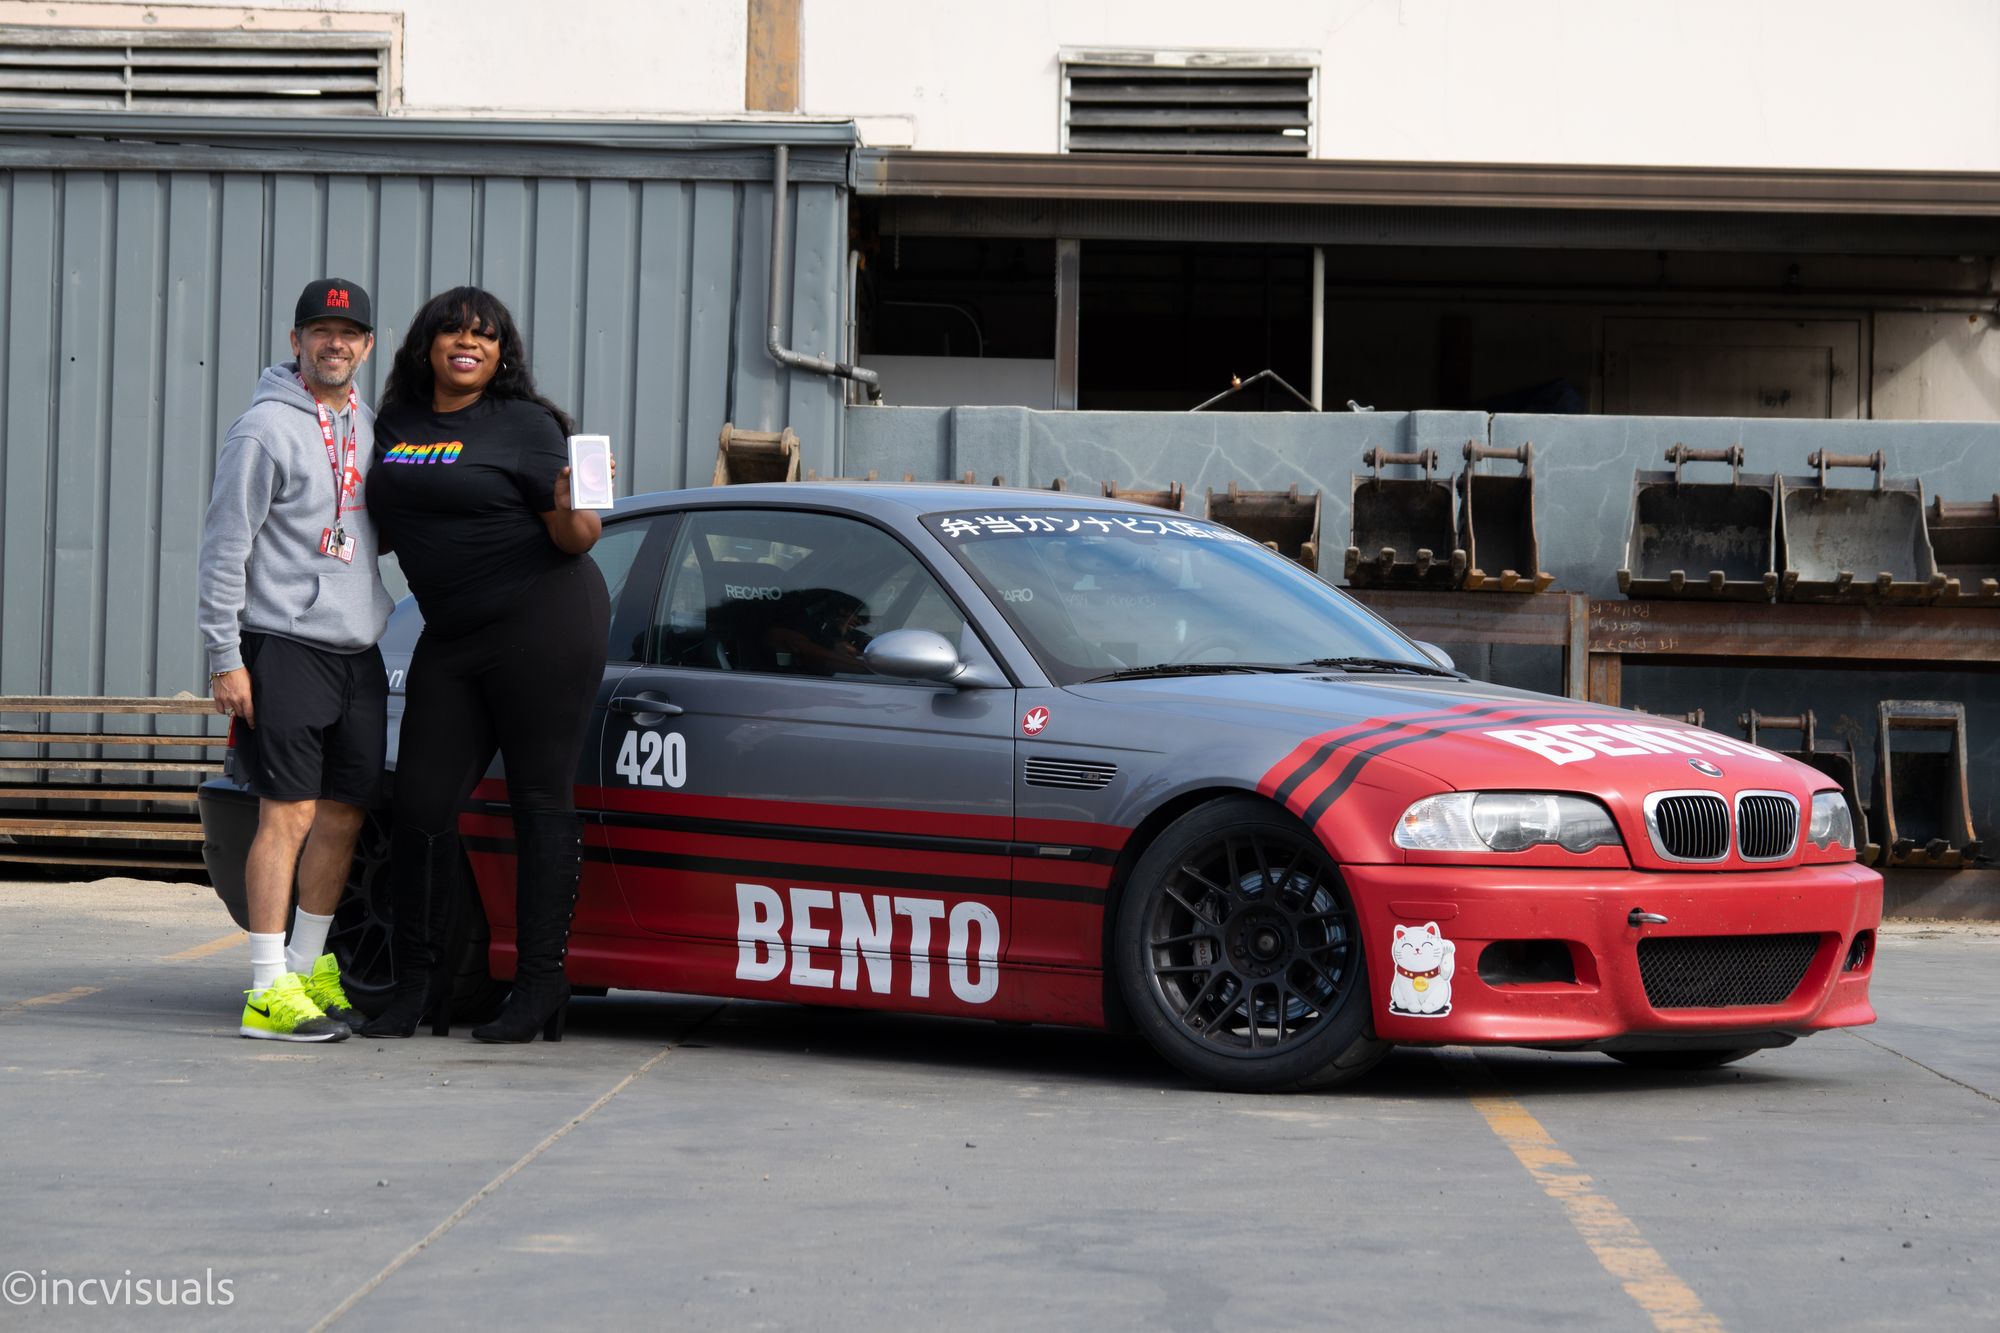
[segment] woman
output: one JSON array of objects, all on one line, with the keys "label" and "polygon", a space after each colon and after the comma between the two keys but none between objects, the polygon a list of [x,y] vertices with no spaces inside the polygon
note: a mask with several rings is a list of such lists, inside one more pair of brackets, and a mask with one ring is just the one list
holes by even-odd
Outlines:
[{"label": "woman", "polygon": [[395,991],[387,1008],[362,1029],[368,1037],[408,1037],[429,1010],[438,1035],[447,1031],[450,977],[444,950],[460,855],[455,836],[457,814],[498,750],[505,764],[516,842],[516,969],[512,990],[496,1019],[472,1032],[482,1042],[559,1041],[569,991],[563,964],[581,870],[581,837],[571,786],[606,655],[609,610],[605,583],[588,553],[601,532],[597,514],[571,508],[565,451],[571,420],[535,390],[516,325],[502,302],[481,289],[460,286],[434,297],[420,310],[395,357],[376,419],[376,453],[366,498],[385,550],[395,550],[426,621],[409,669],[392,804]]}]

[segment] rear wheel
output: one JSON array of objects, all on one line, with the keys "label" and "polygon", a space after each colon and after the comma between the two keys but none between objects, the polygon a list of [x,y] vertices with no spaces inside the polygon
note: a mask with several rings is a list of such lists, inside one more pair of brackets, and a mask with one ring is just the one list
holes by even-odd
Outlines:
[{"label": "rear wheel", "polygon": [[1296,821],[1263,802],[1245,797],[1218,800],[1197,808],[1170,825],[1137,862],[1120,903],[1113,942],[1119,986],[1136,1024],[1163,1056],[1193,1076],[1235,1091],[1267,1091],[1325,1086],[1357,1076],[1379,1061],[1390,1047],[1370,1034],[1366,962],[1352,902],[1339,871],[1317,841]]},{"label": "rear wheel", "polygon": [[[361,1012],[372,1017],[385,1007],[394,984],[390,942],[394,916],[390,885],[390,839],[387,815],[371,810],[358,837],[347,884],[329,932],[327,946],[341,967],[343,989]],[[455,1020],[482,1021],[496,1011],[508,988],[491,977],[487,963],[490,932],[470,871],[461,854],[459,882],[464,901],[446,946],[453,963],[453,1011]]]},{"label": "rear wheel", "polygon": [[1636,1068],[1663,1071],[1695,1071],[1715,1068],[1735,1062],[1755,1053],[1758,1048],[1739,1049],[1698,1049],[1607,1052],[1613,1059]]}]

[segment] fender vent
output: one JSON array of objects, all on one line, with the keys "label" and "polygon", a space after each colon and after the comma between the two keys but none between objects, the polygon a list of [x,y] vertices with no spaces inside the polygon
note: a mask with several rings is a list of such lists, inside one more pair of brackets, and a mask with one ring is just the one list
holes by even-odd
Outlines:
[{"label": "fender vent", "polygon": [[1023,775],[1026,785],[1083,790],[1099,790],[1109,785],[1117,773],[1115,764],[1092,761],[1031,757],[1024,761]]}]

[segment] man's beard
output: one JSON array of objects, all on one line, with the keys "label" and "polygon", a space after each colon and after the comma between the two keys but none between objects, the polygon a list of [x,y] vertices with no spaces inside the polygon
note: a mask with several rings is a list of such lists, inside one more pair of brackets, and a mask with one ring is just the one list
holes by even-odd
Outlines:
[{"label": "man's beard", "polygon": [[316,387],[334,390],[347,388],[352,380],[357,366],[353,360],[348,360],[336,371],[330,374],[328,369],[317,362],[310,363],[303,367],[305,375]]}]

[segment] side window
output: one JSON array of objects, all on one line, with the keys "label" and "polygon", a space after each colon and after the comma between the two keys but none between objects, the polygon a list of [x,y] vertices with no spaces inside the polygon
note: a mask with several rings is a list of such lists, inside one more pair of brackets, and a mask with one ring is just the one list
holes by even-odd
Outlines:
[{"label": "side window", "polygon": [[[646,517],[606,525],[589,556],[597,564],[606,584],[614,622],[619,601],[627,583],[633,575],[637,558],[652,523]],[[613,661],[630,660],[633,654],[617,642],[614,625],[613,641],[608,648],[608,658]]]},{"label": "side window", "polygon": [[964,626],[962,614],[918,560],[899,540],[865,522],[833,515],[772,510],[689,511],[671,554],[654,624],[649,660],[656,664],[726,671],[825,676],[872,676],[861,655],[875,635],[905,626],[930,629],[959,644]]}]

